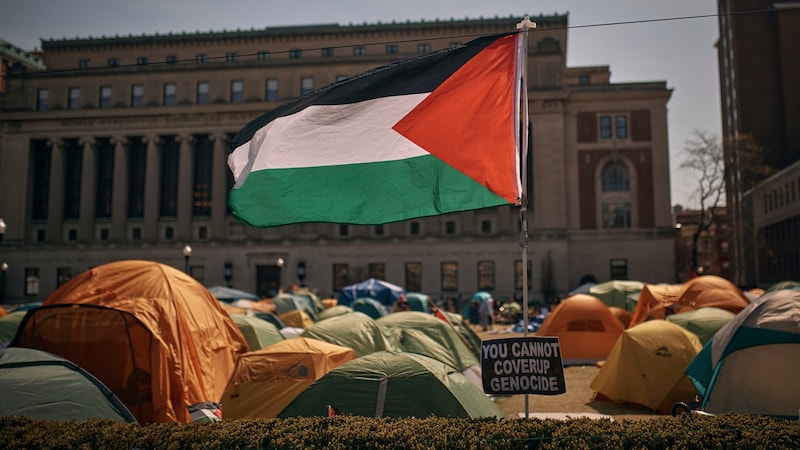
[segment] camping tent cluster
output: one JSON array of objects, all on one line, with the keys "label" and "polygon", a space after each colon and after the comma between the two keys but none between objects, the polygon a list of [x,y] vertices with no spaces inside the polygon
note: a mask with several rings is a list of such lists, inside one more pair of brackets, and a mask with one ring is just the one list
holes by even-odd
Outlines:
[{"label": "camping tent cluster", "polygon": [[[682,284],[656,285],[634,282],[613,282],[587,285],[557,305],[543,321],[535,335],[559,337],[565,365],[595,363],[601,368],[591,385],[597,398],[642,405],[656,412],[669,413],[677,402],[691,402],[697,399],[704,410],[712,413],[733,412],[795,417],[800,401],[795,389],[788,389],[800,375],[800,285],[794,282],[782,282],[760,292],[744,292],[726,279],[715,276],[701,276]],[[763,383],[766,376],[771,382]]]},{"label": "camping tent cluster", "polygon": [[[3,343],[10,347],[0,352],[0,392],[15,392],[13,399],[4,395],[0,414],[59,420],[102,418],[141,423],[188,422],[217,415],[225,419],[327,414],[334,410],[344,414],[397,417],[438,415],[457,417],[503,417],[493,402],[480,390],[479,339],[457,316],[428,314],[427,295],[414,294],[415,305],[424,305],[426,313],[412,311],[374,317],[300,289],[265,300],[231,288],[215,287],[209,290],[185,273],[154,261],[119,261],[93,268],[71,279],[40,304],[4,315],[0,324]],[[377,292],[372,282],[369,293],[383,308],[393,297]],[[217,408],[207,414],[194,414],[206,407]],[[398,292],[387,283],[381,282],[382,289]],[[356,293],[351,305],[362,298]]]}]

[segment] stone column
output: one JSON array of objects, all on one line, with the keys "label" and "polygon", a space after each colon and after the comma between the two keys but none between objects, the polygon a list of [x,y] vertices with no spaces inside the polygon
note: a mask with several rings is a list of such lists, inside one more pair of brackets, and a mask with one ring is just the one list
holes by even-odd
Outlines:
[{"label": "stone column", "polygon": [[228,140],[228,135],[224,133],[220,133],[210,136],[214,143],[213,155],[212,184],[212,199],[211,222],[210,238],[216,240],[224,240],[226,236],[226,231],[225,222],[227,206],[227,173],[228,169],[226,163],[226,151]]},{"label": "stone column", "polygon": [[194,138],[190,135],[180,135],[176,138],[180,144],[178,184],[177,215],[177,227],[175,234],[176,240],[191,240],[192,234],[191,230],[192,218],[193,186]]},{"label": "stone column", "polygon": [[50,178],[48,198],[48,212],[46,237],[46,241],[51,242],[59,242],[63,241],[62,230],[64,195],[64,158],[63,141],[60,139],[53,139],[48,142],[52,150],[51,159]]},{"label": "stone column", "polygon": [[144,141],[147,145],[145,184],[144,222],[143,237],[144,241],[155,241],[159,240],[158,229],[160,191],[160,162],[161,160],[159,151],[161,142],[159,136],[151,135],[144,137]]},{"label": "stone column", "polygon": [[80,139],[79,144],[83,147],[80,207],[80,212],[78,234],[78,240],[84,242],[90,242],[94,241],[94,229],[96,190],[96,181],[97,177],[96,168],[96,142],[93,136]]},{"label": "stone column", "polygon": [[114,241],[125,241],[129,238],[126,234],[127,209],[128,175],[127,167],[128,165],[127,150],[128,142],[126,137],[122,136],[114,136],[111,141],[115,147],[113,175],[112,210],[112,219],[111,236]]}]

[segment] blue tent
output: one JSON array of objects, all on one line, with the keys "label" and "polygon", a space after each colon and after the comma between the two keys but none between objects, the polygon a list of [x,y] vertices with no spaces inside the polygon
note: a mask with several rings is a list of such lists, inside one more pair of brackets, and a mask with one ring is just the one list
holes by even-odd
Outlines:
[{"label": "blue tent", "polygon": [[371,298],[376,300],[383,305],[390,306],[398,299],[400,295],[404,295],[406,291],[401,287],[379,279],[371,278],[359,283],[342,288],[338,296],[338,304],[347,306],[359,298]]}]

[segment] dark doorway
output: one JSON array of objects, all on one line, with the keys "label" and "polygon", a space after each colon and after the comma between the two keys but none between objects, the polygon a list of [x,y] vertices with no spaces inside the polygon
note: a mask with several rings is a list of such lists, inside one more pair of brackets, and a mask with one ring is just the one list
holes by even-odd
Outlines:
[{"label": "dark doorway", "polygon": [[277,265],[260,265],[256,267],[256,294],[263,298],[270,298],[276,296],[281,286],[281,268]]}]

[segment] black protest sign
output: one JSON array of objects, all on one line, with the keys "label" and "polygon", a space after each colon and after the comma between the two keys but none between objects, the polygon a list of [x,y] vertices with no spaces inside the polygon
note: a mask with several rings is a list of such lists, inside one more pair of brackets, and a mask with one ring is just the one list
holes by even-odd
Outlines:
[{"label": "black protest sign", "polygon": [[492,395],[530,394],[555,395],[566,393],[565,380],[558,337],[524,337],[482,341],[481,353],[482,378],[484,393]]}]

